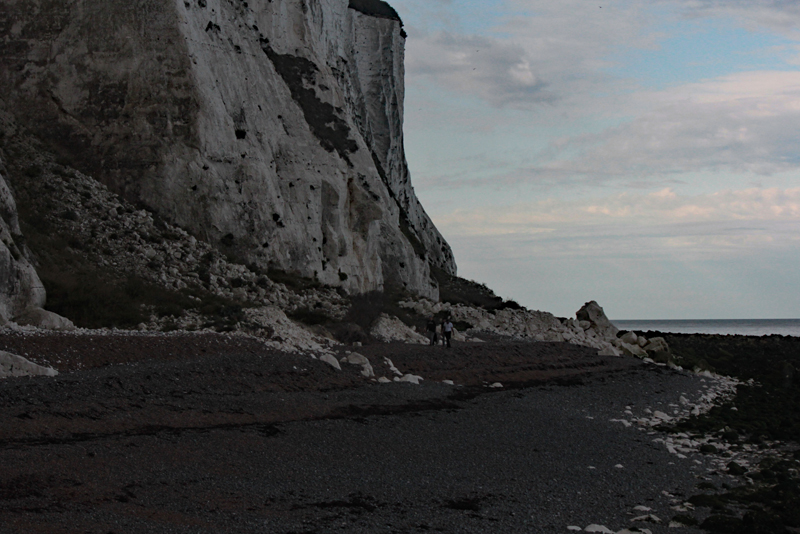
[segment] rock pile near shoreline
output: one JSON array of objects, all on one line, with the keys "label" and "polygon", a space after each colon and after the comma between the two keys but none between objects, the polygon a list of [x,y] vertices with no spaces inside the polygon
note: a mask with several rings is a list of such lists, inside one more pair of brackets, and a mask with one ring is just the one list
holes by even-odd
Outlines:
[{"label": "rock pile near shoreline", "polygon": [[587,302],[576,314],[576,318],[561,320],[548,312],[509,308],[489,311],[478,307],[419,299],[420,300],[400,302],[400,306],[413,310],[422,317],[445,313],[455,322],[470,325],[462,334],[479,337],[481,331],[517,339],[526,339],[534,341],[544,341],[567,342],[597,349],[601,354],[617,356],[624,355],[636,356],[641,359],[650,358],[661,363],[670,361],[669,348],[663,338],[654,338],[650,340],[632,333],[627,333],[621,338],[616,337],[619,331],[606,316],[601,306],[594,301]]},{"label": "rock pile near shoreline", "polygon": [[0,351],[0,378],[31,376],[57,376],[58,372],[51,367],[40,366],[23,357],[4,351]]}]

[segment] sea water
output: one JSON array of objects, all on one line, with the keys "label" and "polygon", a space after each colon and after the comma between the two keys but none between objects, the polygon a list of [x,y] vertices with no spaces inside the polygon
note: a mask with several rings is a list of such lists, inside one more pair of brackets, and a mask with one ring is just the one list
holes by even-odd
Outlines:
[{"label": "sea water", "polygon": [[775,335],[800,336],[800,319],[739,319],[737,320],[612,320],[613,324],[623,331],[631,330],[642,331],[657,331],[666,333],[744,335],[754,336]]}]

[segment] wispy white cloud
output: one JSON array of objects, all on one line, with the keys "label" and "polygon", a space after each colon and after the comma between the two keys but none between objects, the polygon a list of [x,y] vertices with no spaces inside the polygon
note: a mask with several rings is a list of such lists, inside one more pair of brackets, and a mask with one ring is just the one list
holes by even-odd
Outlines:
[{"label": "wispy white cloud", "polygon": [[[540,168],[544,171],[581,174],[648,176],[714,170],[742,173],[772,174],[800,167],[800,154],[797,150],[797,140],[800,136],[800,72],[747,72],[701,83],[691,84],[658,93],[644,93],[634,96],[637,101],[650,101],[655,108],[629,122],[601,133],[557,140],[552,143],[550,157]],[[563,157],[562,154],[578,154],[577,157]]]},{"label": "wispy white cloud", "polygon": [[608,197],[579,200],[550,199],[532,203],[521,203],[503,207],[491,206],[468,210],[457,210],[436,219],[437,226],[449,236],[464,237],[471,236],[525,241],[529,245],[536,241],[540,242],[537,246],[548,248],[553,245],[560,256],[567,252],[582,256],[589,250],[593,254],[604,248],[603,255],[619,253],[632,240],[637,241],[643,254],[674,253],[676,249],[698,252],[704,255],[734,252],[748,254],[755,248],[798,241],[795,229],[800,220],[800,187],[785,189],[772,188],[762,189],[726,190],[704,195],[681,195],[669,188],[648,194],[624,193]]},{"label": "wispy white cloud", "polygon": [[497,107],[527,108],[556,100],[573,100],[574,96],[593,91],[597,83],[624,83],[606,76],[603,69],[612,65],[606,57],[619,47],[655,47],[656,36],[642,31],[648,24],[639,3],[625,0],[613,0],[607,3],[605,11],[582,0],[566,0],[556,3],[543,0],[508,0],[505,4],[506,9],[493,28],[480,34],[463,34],[452,31],[412,32],[407,44],[407,70],[410,77],[423,77],[453,92],[478,97]]},{"label": "wispy white cloud", "polygon": [[646,226],[684,225],[689,224],[735,222],[737,226],[746,221],[775,222],[800,222],[800,187],[786,189],[772,188],[753,188],[738,190],[726,190],[704,195],[681,195],[669,188],[647,194],[621,193],[613,196],[576,200],[551,199],[500,207],[490,206],[469,210],[456,210],[451,213],[437,218],[437,225],[457,235],[525,235],[551,232],[558,228],[612,225],[639,228]]},{"label": "wispy white cloud", "polygon": [[495,106],[531,104],[552,101],[555,97],[552,92],[548,92],[545,81],[536,73],[526,52],[520,45],[480,36],[466,36],[443,32],[418,40],[412,40],[409,44],[407,68],[410,73],[428,78],[449,90],[479,97]]},{"label": "wispy white cloud", "polygon": [[791,38],[796,39],[800,38],[800,31],[797,22],[800,18],[800,6],[797,2],[784,0],[761,0],[757,1],[743,0],[658,0],[659,4],[678,7],[684,16],[691,17],[727,17],[736,21],[744,27],[753,30],[761,30],[768,29],[779,32]]}]

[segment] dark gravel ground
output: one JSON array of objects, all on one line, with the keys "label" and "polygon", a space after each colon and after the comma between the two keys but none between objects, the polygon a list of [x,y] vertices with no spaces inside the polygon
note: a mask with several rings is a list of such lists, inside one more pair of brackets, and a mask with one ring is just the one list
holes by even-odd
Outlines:
[{"label": "dark gravel ground", "polygon": [[[0,533],[66,533],[467,532],[567,532],[567,525],[603,524],[615,531],[632,526],[633,506],[645,505],[666,522],[662,525],[636,523],[655,532],[697,532],[689,529],[668,529],[671,499],[691,495],[705,466],[703,456],[675,459],[646,432],[608,422],[622,416],[626,406],[660,408],[684,395],[697,399],[705,386],[696,376],[645,365],[634,359],[598,357],[593,351],[565,344],[515,343],[464,344],[446,352],[440,348],[385,345],[360,348],[381,375],[386,355],[402,370],[440,379],[447,376],[466,386],[452,387],[426,379],[420,386],[405,383],[377,384],[359,376],[360,367],[346,365],[339,372],[310,357],[272,352],[254,340],[232,336],[133,336],[136,348],[118,362],[101,354],[126,345],[120,336],[98,336],[89,344],[61,333],[49,343],[35,337],[39,361],[61,362],[63,374],[53,379],[8,379],[0,382]],[[32,353],[17,336],[0,336],[0,349]],[[501,378],[506,388],[493,390],[482,384]]]}]

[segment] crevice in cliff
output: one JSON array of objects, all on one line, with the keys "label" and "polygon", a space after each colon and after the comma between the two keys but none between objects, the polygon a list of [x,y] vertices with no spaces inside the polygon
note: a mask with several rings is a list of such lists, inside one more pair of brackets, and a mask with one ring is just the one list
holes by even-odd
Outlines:
[{"label": "crevice in cliff", "polygon": [[329,152],[336,151],[343,160],[351,167],[353,166],[348,154],[355,153],[359,149],[356,141],[350,138],[350,127],[340,116],[341,110],[319,99],[316,92],[316,76],[318,69],[314,63],[305,58],[286,54],[279,54],[272,49],[266,40],[261,40],[262,49],[273,64],[276,71],[289,87],[292,97],[302,110],[306,121],[323,148]]},{"label": "crevice in cliff", "polygon": [[378,173],[385,185],[389,195],[396,204],[399,210],[399,222],[400,230],[409,242],[419,258],[423,260],[427,260],[427,249],[416,234],[410,223],[407,212],[392,189],[385,171],[377,155],[373,151],[371,154],[374,164]]}]

